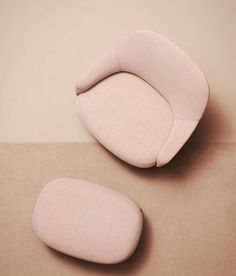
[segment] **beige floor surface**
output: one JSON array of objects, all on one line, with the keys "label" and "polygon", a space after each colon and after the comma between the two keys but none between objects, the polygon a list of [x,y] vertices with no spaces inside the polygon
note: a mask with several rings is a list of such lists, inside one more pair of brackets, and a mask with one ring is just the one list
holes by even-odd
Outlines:
[{"label": "beige floor surface", "polygon": [[[61,275],[65,276],[84,275],[97,275],[188,276],[232,276],[236,275],[236,153],[236,144],[197,144],[189,142],[170,164],[162,168],[138,169],[128,165],[119,160],[99,145],[91,144],[0,144],[0,247],[0,275],[15,276],[27,275],[34,276]],[[32,230],[31,223],[31,214],[37,195],[45,184],[50,180],[59,177],[68,177],[81,178],[97,182],[115,189],[134,199],[143,209],[145,217],[145,223],[143,235],[139,246],[134,256],[124,263],[119,265],[109,266],[94,264],[72,258],[59,253],[46,247],[37,239]]]}]

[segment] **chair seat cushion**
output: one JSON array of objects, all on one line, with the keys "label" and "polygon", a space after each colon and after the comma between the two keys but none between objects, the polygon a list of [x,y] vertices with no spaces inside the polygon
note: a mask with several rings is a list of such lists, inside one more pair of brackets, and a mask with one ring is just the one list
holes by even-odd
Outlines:
[{"label": "chair seat cushion", "polygon": [[140,167],[150,167],[156,164],[157,153],[165,142],[172,127],[173,123],[173,114],[169,105],[165,99],[153,88],[147,83],[140,78],[130,73],[121,72],[112,75],[100,82],[85,93],[82,93],[78,98],[77,103],[80,116],[87,127],[94,136],[113,153],[125,161],[133,165]]}]

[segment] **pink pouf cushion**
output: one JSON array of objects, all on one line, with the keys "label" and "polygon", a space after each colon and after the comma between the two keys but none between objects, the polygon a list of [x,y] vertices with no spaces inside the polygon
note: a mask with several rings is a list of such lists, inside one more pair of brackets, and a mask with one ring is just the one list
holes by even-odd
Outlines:
[{"label": "pink pouf cushion", "polygon": [[168,40],[162,36],[146,30],[140,30],[132,33],[117,43],[92,66],[79,81],[76,87],[77,95],[77,106],[83,122],[96,139],[113,153],[128,163],[138,167],[162,166],[170,161],[181,148],[193,132],[202,116],[208,101],[209,89],[204,75],[190,57]]},{"label": "pink pouf cushion", "polygon": [[118,263],[124,261],[135,251],[141,235],[142,230],[143,218],[141,210],[134,202],[123,195],[115,191],[97,184],[86,181],[73,179],[56,179],[47,184],[40,194],[37,200],[33,215],[33,227],[38,237],[46,244],[52,248],[74,257],[94,262],[108,264]]}]

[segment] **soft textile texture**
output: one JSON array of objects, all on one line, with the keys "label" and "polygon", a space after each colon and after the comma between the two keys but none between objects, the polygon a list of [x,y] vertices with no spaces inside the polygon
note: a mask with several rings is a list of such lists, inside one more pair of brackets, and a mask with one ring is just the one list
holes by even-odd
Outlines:
[{"label": "soft textile texture", "polygon": [[142,225],[142,212],[134,202],[117,192],[97,184],[86,181],[73,179],[58,179],[49,183],[42,191],[38,199],[34,210],[33,219],[33,226],[39,238],[49,246],[57,250],[69,255],[89,261],[100,263],[110,264],[122,262],[132,255],[138,244],[141,235]]},{"label": "soft textile texture", "polygon": [[138,77],[128,73],[119,73],[109,77],[90,89],[89,93],[83,93],[79,96],[78,107],[81,117],[85,124],[97,139],[116,155],[131,164],[141,167],[149,167],[156,164],[156,153],[159,152],[165,140],[173,125],[173,114],[170,107],[160,94],[155,91],[152,87]]},{"label": "soft textile texture", "polygon": [[[114,45],[115,46],[98,60],[79,81],[76,88],[80,109],[81,116],[88,128],[101,143],[122,159],[129,163],[139,167],[149,167],[155,164],[161,166],[169,162],[181,148],[194,130],[204,111],[207,103],[209,94],[208,87],[205,77],[190,57],[172,43],[162,36],[148,31],[141,30],[134,32]],[[142,124],[137,120],[136,124],[129,125],[129,119],[122,118],[118,123],[116,114],[109,110],[107,106],[123,98],[123,94],[129,95],[125,100],[133,104],[132,113],[127,108],[127,104],[122,100],[119,105],[120,113],[128,113],[134,117],[140,112],[140,106],[142,98],[127,90],[134,89],[133,83],[126,75],[121,81],[120,76],[117,81],[109,81],[111,75],[114,74],[113,78],[117,77],[116,73],[124,71],[135,75],[152,88],[156,92],[157,102],[161,96],[163,98],[162,102],[165,107],[167,102],[172,113],[172,117],[162,112],[163,109],[158,104],[159,112],[150,120],[157,121],[157,126],[162,121],[162,127],[156,132],[149,131],[145,136],[151,136],[148,145],[146,139],[136,142],[137,137],[136,134],[137,128],[142,128]],[[110,122],[113,122],[115,126],[119,124],[124,126],[117,129],[113,127],[113,132],[109,131],[111,124],[106,124],[104,117],[109,117]],[[118,137],[125,135],[121,128],[125,129],[130,128],[130,135],[125,139],[129,142],[123,142]],[[137,85],[135,88],[137,95],[147,93],[147,89]],[[98,104],[104,107],[104,112],[100,113],[96,108],[91,108]],[[93,93],[93,103],[83,99]],[[142,158],[144,150],[152,151],[148,159],[145,153]],[[103,127],[99,129],[93,126],[99,124],[104,120]],[[102,80],[109,83],[101,87],[98,83]],[[172,126],[166,134],[164,124],[168,127],[171,123]],[[155,133],[156,144],[154,144],[152,135]],[[153,101],[153,98],[147,96],[147,101]],[[144,120],[148,121],[151,119],[147,116]],[[154,111],[149,108],[148,112],[152,113]],[[105,96],[101,91],[104,88]],[[148,131],[144,127],[143,132]],[[117,153],[117,148],[121,148]],[[155,161],[152,160],[155,155]],[[135,146],[139,143],[138,147]]]}]

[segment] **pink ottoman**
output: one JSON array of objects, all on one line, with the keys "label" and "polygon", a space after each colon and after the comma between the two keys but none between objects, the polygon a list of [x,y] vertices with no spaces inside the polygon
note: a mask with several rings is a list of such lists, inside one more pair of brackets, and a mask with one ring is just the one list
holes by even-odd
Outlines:
[{"label": "pink ottoman", "polygon": [[73,179],[56,179],[47,184],[40,194],[33,212],[33,227],[38,237],[48,246],[71,256],[85,260],[99,263],[112,264],[121,262],[129,258],[135,250],[138,244],[142,230],[143,218],[141,210],[134,202],[123,195],[106,187],[86,181]]}]

